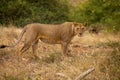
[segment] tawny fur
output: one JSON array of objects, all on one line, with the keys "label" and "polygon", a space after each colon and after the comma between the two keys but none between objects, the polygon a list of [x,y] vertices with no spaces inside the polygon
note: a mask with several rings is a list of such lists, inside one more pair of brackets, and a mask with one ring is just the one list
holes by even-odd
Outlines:
[{"label": "tawny fur", "polygon": [[[20,54],[24,53],[24,52],[30,48],[30,46],[32,46],[33,52],[34,56],[35,55],[38,45],[38,41],[39,39],[44,42],[46,43],[53,44],[61,44],[62,51],[64,51],[61,53],[66,54],[68,50],[68,47],[70,43],[74,36],[77,36],[75,35],[79,34],[81,35],[84,31],[84,27],[85,29],[86,24],[82,23],[84,24],[80,23],[74,22],[65,22],[65,23],[57,25],[46,24],[34,23],[26,25],[21,33],[19,38],[17,42],[13,45],[7,46],[9,45],[1,45],[0,48],[11,47],[13,47],[17,45],[21,40],[23,36],[24,35],[25,37],[24,45],[20,51]],[[25,36],[24,34],[25,33]]]}]

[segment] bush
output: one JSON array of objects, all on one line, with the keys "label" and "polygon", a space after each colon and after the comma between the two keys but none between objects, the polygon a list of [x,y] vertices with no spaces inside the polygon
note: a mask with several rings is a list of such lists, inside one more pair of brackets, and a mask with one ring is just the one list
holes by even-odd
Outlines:
[{"label": "bush", "polygon": [[2,24],[7,24],[12,23],[19,26],[22,26],[26,24],[34,22],[47,23],[60,23],[66,21],[68,21],[68,17],[67,15],[69,12],[69,5],[67,1],[65,0],[51,0],[53,1],[49,0],[1,0],[0,3],[1,3],[0,8],[0,17],[1,15],[0,22]]},{"label": "bush", "polygon": [[120,4],[120,0],[115,1],[113,0],[90,0],[86,1],[84,4],[80,4],[71,10],[71,14],[72,16],[70,18],[75,21],[82,22],[86,21],[91,24],[92,23],[98,23],[109,24],[109,26],[105,26],[109,28],[106,28],[114,31],[120,30],[120,25],[119,27],[120,23],[120,17],[119,19],[120,15],[119,11],[120,13],[120,9],[119,6],[120,8],[119,2]]}]

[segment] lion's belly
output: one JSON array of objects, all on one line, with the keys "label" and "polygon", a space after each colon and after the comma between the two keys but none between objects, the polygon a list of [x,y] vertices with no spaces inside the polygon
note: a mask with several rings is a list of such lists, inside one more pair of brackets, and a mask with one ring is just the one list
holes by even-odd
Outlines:
[{"label": "lion's belly", "polygon": [[52,36],[48,35],[50,36],[46,35],[48,36],[44,35],[39,35],[38,38],[43,42],[51,44],[60,44],[61,42],[60,38],[55,36]]},{"label": "lion's belly", "polygon": [[52,44],[60,44],[62,42],[60,40],[50,39],[40,38],[41,41],[45,43]]}]

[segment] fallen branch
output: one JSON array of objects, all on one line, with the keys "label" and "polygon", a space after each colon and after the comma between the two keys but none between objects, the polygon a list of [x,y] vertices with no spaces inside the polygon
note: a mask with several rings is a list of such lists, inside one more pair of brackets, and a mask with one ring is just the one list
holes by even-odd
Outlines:
[{"label": "fallen branch", "polygon": [[91,68],[86,71],[82,73],[78,76],[74,79],[76,80],[81,80],[82,79],[90,73],[95,70],[95,68]]},{"label": "fallen branch", "polygon": [[[91,68],[86,71],[82,73],[78,76],[74,79],[76,80],[80,80],[87,76],[89,74],[93,71],[95,70],[95,68]],[[67,80],[72,80],[70,77],[62,73],[56,73],[57,76],[59,76],[69,79]]]}]

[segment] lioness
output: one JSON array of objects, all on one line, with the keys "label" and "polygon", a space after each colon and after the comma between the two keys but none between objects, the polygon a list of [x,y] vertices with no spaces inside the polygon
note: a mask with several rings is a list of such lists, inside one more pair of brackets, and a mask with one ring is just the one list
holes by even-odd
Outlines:
[{"label": "lioness", "polygon": [[68,50],[68,45],[69,47],[70,42],[73,38],[73,37],[77,35],[77,34],[80,35],[85,31],[84,28],[85,30],[86,23],[69,22],[65,22],[65,23],[57,25],[43,24],[38,23],[34,23],[26,25],[22,31],[18,40],[14,45],[9,45],[11,46],[5,45],[1,45],[0,48],[11,47],[13,47],[17,45],[21,40],[25,32],[25,35],[26,33],[25,38],[24,45],[20,51],[20,54],[24,53],[24,52],[30,48],[30,46],[32,46],[32,50],[35,57],[35,53],[38,46],[38,43],[39,39],[44,42],[46,43],[53,44],[61,44],[62,49],[63,53],[63,54],[67,54]]}]

